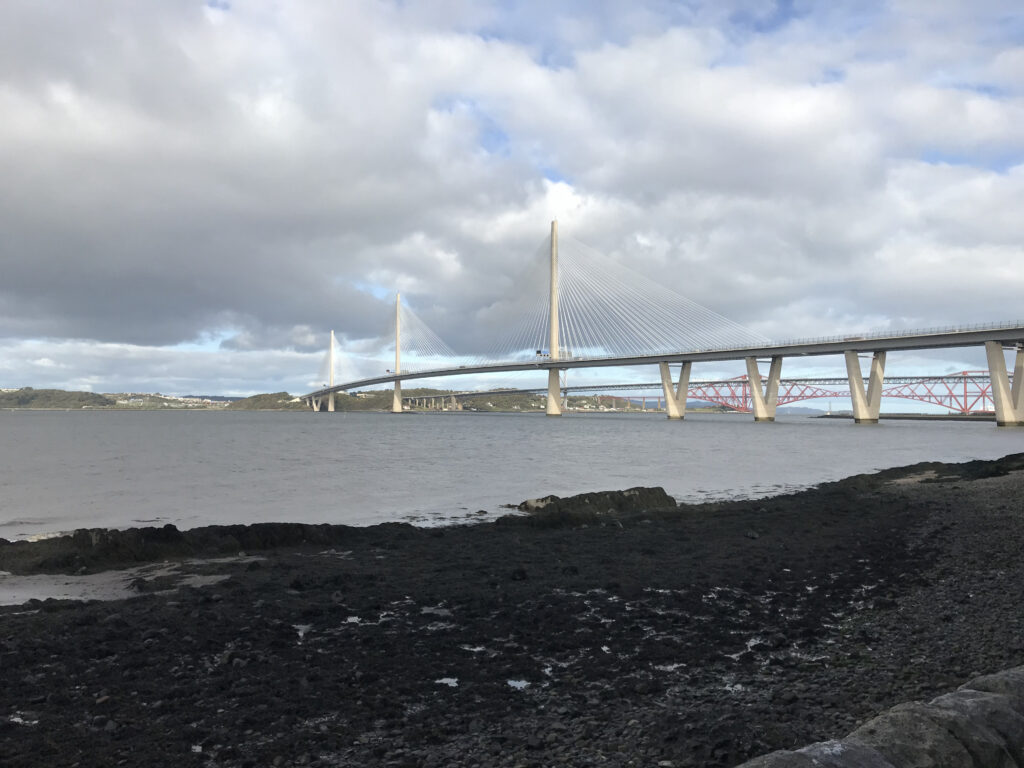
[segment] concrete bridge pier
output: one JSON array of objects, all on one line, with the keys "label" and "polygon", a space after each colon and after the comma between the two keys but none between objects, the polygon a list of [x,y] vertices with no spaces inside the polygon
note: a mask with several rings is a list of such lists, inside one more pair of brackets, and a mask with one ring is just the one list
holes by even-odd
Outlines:
[{"label": "concrete bridge pier", "polygon": [[1024,426],[1024,362],[1024,347],[1017,345],[1015,351],[1015,360],[1012,384],[1009,379],[1002,342],[985,342],[985,348],[989,366],[992,398],[994,405],[997,426]]},{"label": "concrete bridge pier", "polygon": [[[401,370],[400,366],[401,360],[401,326],[400,303],[400,294],[396,292],[395,317],[395,365],[394,372],[397,376]],[[400,414],[403,413],[401,387],[401,381],[396,378],[394,385],[392,407],[391,412]]]},{"label": "concrete bridge pier", "polygon": [[682,362],[677,385],[673,387],[671,372],[668,362],[660,362],[659,366],[663,390],[665,398],[666,411],[668,419],[684,419],[687,402],[688,384],[692,367],[692,362]]},{"label": "concrete bridge pier", "polygon": [[[329,386],[333,387],[335,383],[335,367],[334,358],[335,336],[333,328],[330,333],[329,360]],[[328,412],[335,412],[335,394],[332,390],[328,396]]]},{"label": "concrete bridge pier", "polygon": [[546,415],[551,416],[558,416],[562,415],[561,400],[560,373],[559,369],[549,369],[548,374],[548,384],[546,404]]},{"label": "concrete bridge pier", "polygon": [[751,389],[751,396],[755,422],[775,422],[778,397],[778,392],[781,376],[782,356],[772,356],[767,381],[763,385],[756,357],[749,357],[745,359],[749,384]]},{"label": "concrete bridge pier", "polygon": [[855,423],[860,424],[873,424],[878,422],[880,411],[880,401],[883,382],[886,353],[882,351],[873,353],[868,384],[866,393],[863,383],[863,377],[857,352],[848,350],[844,353],[848,375]]},{"label": "concrete bridge pier", "polygon": [[310,403],[312,408],[315,412],[319,412],[321,407],[321,398],[317,397],[310,398]]}]

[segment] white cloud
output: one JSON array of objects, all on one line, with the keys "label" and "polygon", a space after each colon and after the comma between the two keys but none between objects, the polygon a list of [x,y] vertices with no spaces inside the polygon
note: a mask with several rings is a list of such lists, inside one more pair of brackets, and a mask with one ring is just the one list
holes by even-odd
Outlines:
[{"label": "white cloud", "polygon": [[[56,17],[34,2],[11,3],[0,37],[0,331],[18,363],[3,370],[33,385],[31,360],[55,360],[65,383],[98,381],[99,386],[160,381],[165,360],[182,358],[190,385],[213,392],[305,387],[332,326],[357,361],[386,344],[389,295],[400,289],[451,347],[476,354],[513,322],[524,272],[550,222],[660,282],[769,336],[815,336],[866,328],[971,322],[1019,315],[1024,159],[1024,55],[1000,3],[808,4],[786,14],[773,3],[568,3],[552,14],[548,4],[451,1],[432,5],[375,2],[276,4],[268,0],[212,9],[202,4],[78,4]],[[315,358],[309,371],[274,368]],[[214,338],[224,351],[197,349]],[[229,376],[216,355],[233,360]]]}]

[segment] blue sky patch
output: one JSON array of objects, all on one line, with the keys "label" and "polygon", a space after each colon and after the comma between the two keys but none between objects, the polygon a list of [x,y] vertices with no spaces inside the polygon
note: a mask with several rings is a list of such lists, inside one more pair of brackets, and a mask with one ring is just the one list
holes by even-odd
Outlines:
[{"label": "blue sky patch", "polygon": [[980,150],[976,153],[971,154],[967,153],[951,152],[935,149],[929,149],[919,155],[919,159],[926,163],[934,165],[967,166],[966,167],[982,168],[999,173],[1004,173],[1014,167],[1024,163],[1024,156],[1018,153],[985,152]]},{"label": "blue sky patch", "polygon": [[434,101],[435,109],[451,112],[464,111],[472,117],[477,126],[477,140],[480,147],[489,154],[496,155],[509,155],[511,141],[509,135],[494,117],[482,107],[476,99],[456,96],[445,96]]},{"label": "blue sky patch", "polygon": [[354,281],[350,284],[357,290],[370,295],[380,300],[391,298],[395,295],[392,288],[383,286],[379,284],[366,281]]}]

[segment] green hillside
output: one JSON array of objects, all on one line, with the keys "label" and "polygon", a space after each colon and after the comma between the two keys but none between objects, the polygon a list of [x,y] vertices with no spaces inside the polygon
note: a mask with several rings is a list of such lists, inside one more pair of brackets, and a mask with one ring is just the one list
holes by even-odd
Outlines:
[{"label": "green hillside", "polygon": [[0,392],[0,408],[68,409],[95,408],[105,408],[114,406],[115,402],[111,399],[102,395],[90,392],[47,389],[34,389],[29,386],[18,390]]},{"label": "green hillside", "polygon": [[[385,410],[390,411],[393,399],[393,389],[385,390],[368,390],[350,394],[338,392],[335,396],[335,411],[368,411]],[[426,396],[449,394],[449,391],[423,388],[403,388],[403,395],[407,397]],[[326,398],[322,407],[326,408]]]},{"label": "green hillside", "polygon": [[294,401],[293,396],[286,392],[276,392],[278,393],[259,394],[232,402],[226,406],[226,410],[306,410],[305,404],[300,401]]}]

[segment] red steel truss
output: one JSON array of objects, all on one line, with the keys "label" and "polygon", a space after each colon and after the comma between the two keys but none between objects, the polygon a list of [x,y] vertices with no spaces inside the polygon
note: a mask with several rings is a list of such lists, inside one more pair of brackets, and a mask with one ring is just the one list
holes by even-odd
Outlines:
[{"label": "red steel truss", "polygon": [[[991,395],[991,384],[988,371],[964,371],[943,376],[925,377],[886,377],[882,397],[887,398],[900,398],[933,404],[946,408],[951,412],[965,414],[971,413],[992,412],[994,407]],[[693,382],[688,389],[688,397],[728,407],[738,411],[748,412],[752,410],[750,384],[745,375],[725,381],[715,382]],[[802,379],[784,380],[780,382],[778,404],[782,405],[813,399],[850,397],[849,384],[845,378],[828,379]]]}]

